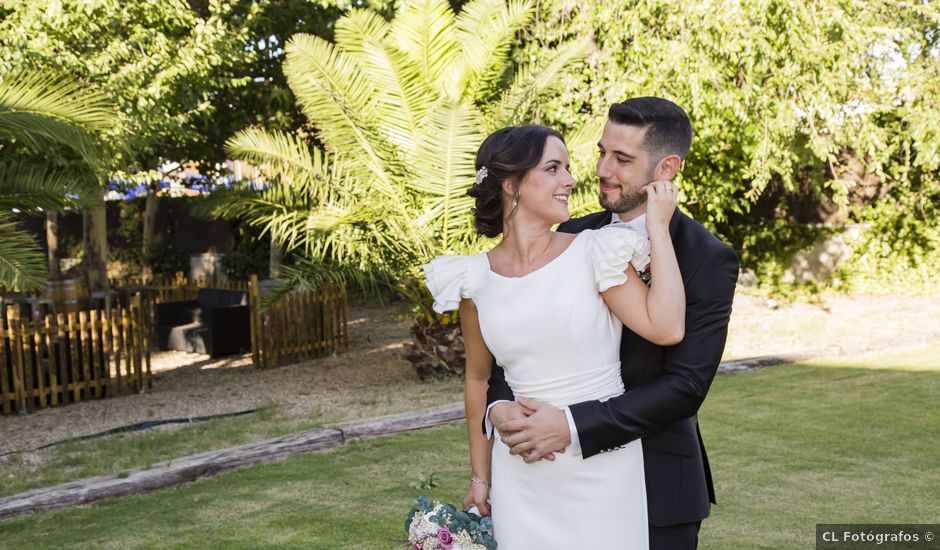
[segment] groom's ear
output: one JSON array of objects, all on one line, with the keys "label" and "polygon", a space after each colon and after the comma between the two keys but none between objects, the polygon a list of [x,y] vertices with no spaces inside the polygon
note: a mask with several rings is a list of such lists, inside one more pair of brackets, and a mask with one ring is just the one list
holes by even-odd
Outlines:
[{"label": "groom's ear", "polygon": [[682,160],[677,154],[669,154],[658,162],[656,169],[656,180],[672,180],[682,167]]}]

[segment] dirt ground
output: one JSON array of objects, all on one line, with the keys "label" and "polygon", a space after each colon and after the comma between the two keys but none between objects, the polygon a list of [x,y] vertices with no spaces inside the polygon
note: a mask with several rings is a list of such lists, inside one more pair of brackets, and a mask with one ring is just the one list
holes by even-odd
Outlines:
[{"label": "dirt ground", "polygon": [[213,360],[204,355],[173,351],[152,353],[153,388],[139,394],[82,402],[62,407],[45,409],[27,414],[0,417],[0,454],[9,450],[32,448],[65,438],[78,436],[145,421],[213,415],[250,409],[274,403],[281,405],[286,413],[305,413],[314,407],[322,407],[329,402],[327,395],[416,380],[413,368],[402,357],[401,349],[408,337],[408,323],[398,319],[399,308],[392,306],[359,305],[349,308],[349,350],[341,354],[269,370],[260,370],[252,367],[250,355],[225,357]]},{"label": "dirt ground", "polygon": [[[150,420],[214,415],[276,404],[287,417],[310,418],[312,411],[325,421],[385,414],[401,408],[429,406],[459,400],[459,382],[426,388],[395,400],[401,389],[418,384],[413,368],[402,357],[402,347],[408,340],[408,324],[399,305],[360,304],[351,306],[349,320],[349,349],[346,353],[265,371],[254,369],[248,356],[210,360],[207,356],[177,352],[160,352],[153,354],[154,387],[141,394],[79,403],[20,415],[0,416],[0,452],[33,448],[59,440]],[[940,340],[940,296],[911,298],[889,297],[830,297],[818,304],[801,303],[781,306],[741,293],[736,298],[725,360],[825,348],[838,352],[838,348],[896,341],[901,346]]]}]

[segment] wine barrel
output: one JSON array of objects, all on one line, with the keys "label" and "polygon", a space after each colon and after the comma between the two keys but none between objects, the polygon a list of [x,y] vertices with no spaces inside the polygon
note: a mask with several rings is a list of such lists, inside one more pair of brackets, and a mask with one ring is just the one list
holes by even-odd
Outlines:
[{"label": "wine barrel", "polygon": [[69,279],[51,280],[47,282],[47,295],[55,302],[55,309],[57,313],[64,313],[77,312],[88,308],[88,292],[82,280],[77,278],[67,278]]}]

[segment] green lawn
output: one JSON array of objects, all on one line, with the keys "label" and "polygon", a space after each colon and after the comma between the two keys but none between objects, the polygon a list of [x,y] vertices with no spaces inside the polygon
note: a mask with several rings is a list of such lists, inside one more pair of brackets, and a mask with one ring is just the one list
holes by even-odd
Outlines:
[{"label": "green lawn", "polygon": [[[719,505],[702,527],[703,549],[756,548],[812,548],[815,523],[881,522],[940,523],[940,461],[936,441],[940,440],[940,353],[940,347],[904,354],[769,368],[761,371],[718,377],[700,416],[717,483]],[[106,502],[96,506],[0,521],[0,540],[5,547],[209,547],[400,548],[402,519],[411,497],[420,494],[456,503],[468,476],[463,426],[451,426],[349,445],[331,452],[296,457],[282,463],[253,467],[171,490]],[[433,471],[440,486],[430,490],[415,490],[408,483]]]},{"label": "green lawn", "polygon": [[[118,472],[184,456],[261,440],[316,427],[333,427],[348,421],[455,403],[462,399],[462,380],[453,378],[448,380],[411,381],[408,385],[398,384],[387,389],[395,398],[384,399],[376,389],[367,392],[355,403],[340,410],[336,406],[311,411],[303,417],[290,416],[281,404],[271,401],[256,412],[244,416],[215,419],[203,422],[118,434],[82,441],[69,441],[31,455],[15,453],[0,458],[0,498],[35,488],[58,484],[86,477]],[[6,419],[0,416],[0,428]]]}]

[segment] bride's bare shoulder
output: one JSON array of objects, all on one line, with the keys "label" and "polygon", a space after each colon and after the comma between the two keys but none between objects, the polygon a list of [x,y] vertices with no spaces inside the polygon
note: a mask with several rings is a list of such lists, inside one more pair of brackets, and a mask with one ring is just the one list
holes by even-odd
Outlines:
[{"label": "bride's bare shoulder", "polygon": [[559,242],[566,244],[569,244],[577,238],[578,234],[576,233],[570,233],[554,231],[554,238],[559,239]]}]

